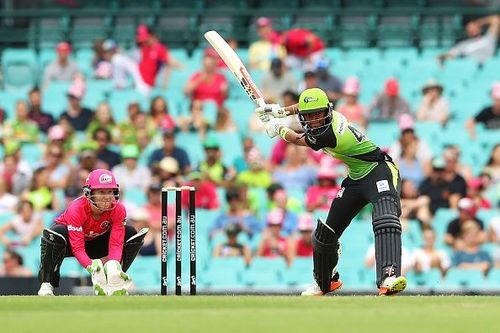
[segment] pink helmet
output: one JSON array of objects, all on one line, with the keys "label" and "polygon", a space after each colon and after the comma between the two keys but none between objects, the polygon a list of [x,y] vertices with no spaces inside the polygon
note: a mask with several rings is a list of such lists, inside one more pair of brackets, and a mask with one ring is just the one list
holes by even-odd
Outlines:
[{"label": "pink helmet", "polygon": [[90,202],[91,204],[96,205],[93,199],[92,191],[99,189],[113,189],[114,191],[115,201],[112,210],[115,206],[119,199],[119,186],[117,182],[115,177],[112,172],[104,169],[96,169],[91,172],[88,176],[83,187],[83,191],[85,196]]}]

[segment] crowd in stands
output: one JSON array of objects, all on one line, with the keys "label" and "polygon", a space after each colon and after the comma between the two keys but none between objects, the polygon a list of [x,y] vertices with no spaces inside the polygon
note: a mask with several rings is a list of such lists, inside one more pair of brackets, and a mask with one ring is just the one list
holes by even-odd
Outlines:
[{"label": "crowd in stands", "polygon": [[[237,87],[218,55],[209,48],[204,49],[200,68],[189,68],[171,55],[168,49],[146,25],[137,28],[137,48],[126,53],[112,40],[96,40],[90,75],[83,72],[72,58],[72,45],[64,40],[56,46],[57,58],[46,66],[39,87],[32,87],[25,100],[17,100],[14,115],[8,117],[2,109],[1,132],[3,156],[0,165],[0,248],[4,248],[0,276],[25,276],[29,273],[17,251],[38,241],[42,229],[72,200],[81,195],[82,184],[91,170],[102,167],[112,170],[120,184],[121,198],[128,210],[129,222],[137,228],[151,227],[140,254],[144,256],[158,255],[160,247],[161,189],[166,186],[191,185],[196,187],[196,209],[219,212],[213,221],[199,220],[198,224],[208,224],[206,237],[210,246],[197,251],[210,251],[213,257],[242,256],[248,265],[255,256],[284,258],[289,265],[297,257],[310,257],[312,253],[311,234],[316,217],[325,215],[338,192],[346,172],[342,165],[323,153],[277,141],[268,141],[272,148],[269,156],[251,134],[264,132],[256,116],[249,117],[245,134],[241,132],[230,106]],[[420,136],[417,126],[422,123],[436,123],[442,130],[451,122],[453,101],[444,96],[445,85],[432,78],[422,87],[421,102],[414,106],[403,96],[398,78],[389,77],[369,105],[363,105],[358,98],[364,82],[354,76],[340,78],[330,68],[330,60],[325,57],[325,46],[319,37],[306,29],[296,28],[282,33],[274,32],[271,19],[263,17],[255,21],[259,40],[250,45],[248,64],[252,71],[261,73],[261,88],[268,103],[280,103],[285,106],[297,103],[300,90],[311,87],[320,87],[325,90],[336,109],[366,133],[373,124],[391,121],[399,125],[399,138],[385,148],[399,165],[402,179],[402,229],[417,222],[422,240],[421,247],[403,249],[403,270],[421,272],[437,267],[443,274],[451,267],[482,270],[485,274],[494,267],[500,268],[500,136],[482,153],[490,156],[480,168],[461,161],[463,146],[450,144],[440,151],[430,137]],[[467,31],[469,38],[438,58],[436,62],[459,56],[470,57],[484,65],[494,57],[500,26],[498,17],[493,16],[468,24]],[[89,88],[89,80],[111,81],[114,90],[133,89],[150,102],[147,110],[140,101],[128,103],[125,120],[115,121],[114,105],[104,100],[93,110],[82,102]],[[491,106],[478,110],[476,116],[462,123],[458,135],[467,136],[472,146],[480,123],[490,132],[500,130],[500,77],[490,83]],[[68,82],[66,105],[60,105],[62,113],[53,115],[42,108],[43,92],[58,82]],[[203,145],[204,159],[194,162],[187,146],[192,144],[178,141],[183,133],[191,133]],[[169,93],[183,96],[185,110],[180,115],[171,111]],[[193,72],[184,85],[169,79],[179,69]],[[242,141],[224,142],[217,133],[237,133]],[[374,266],[374,247],[367,247],[364,265]],[[436,230],[437,216],[444,211],[453,213],[438,223],[447,226],[442,230]],[[227,156],[227,145],[241,146],[241,155]],[[26,147],[38,147],[42,154],[34,159]],[[297,119],[290,118],[290,127],[301,130]],[[208,114],[206,104],[216,105],[215,115]],[[370,208],[366,207],[361,219],[370,220]],[[478,216],[480,212],[491,212],[484,221]],[[487,34],[481,37],[482,25],[488,25]],[[168,216],[173,217],[175,208],[170,203]],[[187,198],[183,198],[183,208],[187,207]],[[231,47],[238,48],[234,39]]]}]

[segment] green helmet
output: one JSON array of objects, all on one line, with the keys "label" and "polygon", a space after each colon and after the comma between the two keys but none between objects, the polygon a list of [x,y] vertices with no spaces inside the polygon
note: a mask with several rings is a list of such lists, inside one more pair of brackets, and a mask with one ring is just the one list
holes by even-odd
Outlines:
[{"label": "green helmet", "polygon": [[[330,127],[332,119],[332,111],[333,107],[324,91],[318,88],[313,88],[304,90],[299,98],[298,112],[299,120],[307,136],[318,136],[322,134]],[[306,119],[305,115],[311,114],[318,112],[326,112],[324,117],[314,120]],[[318,120],[322,120],[324,124],[314,127],[309,124]]]},{"label": "green helmet", "polygon": [[323,110],[329,106],[329,100],[325,92],[318,88],[310,88],[303,91],[299,98],[299,107],[298,105],[299,114],[305,114]]}]

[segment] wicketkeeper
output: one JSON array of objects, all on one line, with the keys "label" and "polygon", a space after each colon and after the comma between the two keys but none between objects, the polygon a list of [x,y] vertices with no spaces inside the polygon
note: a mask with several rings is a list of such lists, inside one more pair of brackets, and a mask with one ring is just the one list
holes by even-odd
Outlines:
[{"label": "wicketkeeper", "polygon": [[[377,285],[380,295],[389,295],[405,290],[406,280],[401,274],[401,226],[399,218],[401,213],[400,202],[400,178],[398,169],[391,158],[362,133],[349,123],[345,117],[334,110],[324,91],[315,87],[302,92],[298,104],[285,108],[273,103],[255,110],[263,122],[268,135],[272,138],[278,135],[286,141],[298,145],[307,146],[315,150],[321,149],[327,154],[342,161],[347,165],[349,172],[331,206],[325,222],[319,220],[313,234],[314,283],[301,295],[322,295],[340,288],[342,284],[336,269],[340,251],[339,238],[358,212],[368,203],[373,203],[372,221],[375,240]],[[304,132],[299,134],[290,129],[279,119],[297,113]]]},{"label": "wicketkeeper", "polygon": [[44,296],[53,296],[54,287],[58,287],[60,278],[59,270],[64,258],[74,256],[78,261],[91,275],[95,295],[126,295],[131,282],[130,277],[125,273],[132,263],[142,246],[144,238],[149,229],[145,228],[138,232],[133,227],[126,225],[126,209],[119,201],[119,187],[114,176],[109,170],[97,169],[90,173],[83,187],[83,196],[76,199],[69,205],[63,214],[57,217],[53,226],[44,230],[41,242],[41,263],[39,273],[41,285],[37,295]]}]

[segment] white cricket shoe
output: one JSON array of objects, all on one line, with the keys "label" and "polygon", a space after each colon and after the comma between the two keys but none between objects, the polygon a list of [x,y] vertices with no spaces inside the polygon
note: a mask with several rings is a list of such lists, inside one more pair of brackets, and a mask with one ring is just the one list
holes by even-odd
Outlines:
[{"label": "white cricket shoe", "polygon": [[398,293],[402,291],[406,288],[407,284],[407,279],[403,276],[396,277],[394,276],[390,276],[386,278],[385,278],[379,288],[379,296],[385,296],[392,295]]},{"label": "white cricket shoe", "polygon": [[[314,279],[313,283],[306,288],[301,294],[301,296],[321,296],[325,294],[320,288],[318,284]],[[340,289],[342,285],[342,281],[340,280],[336,280],[338,281],[331,281],[329,293],[334,291]]]},{"label": "white cricket shoe", "polygon": [[43,283],[42,283],[38,293],[39,296],[54,296],[54,288],[49,282],[45,282]]}]

